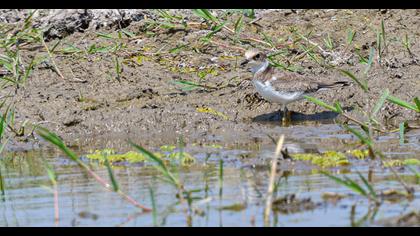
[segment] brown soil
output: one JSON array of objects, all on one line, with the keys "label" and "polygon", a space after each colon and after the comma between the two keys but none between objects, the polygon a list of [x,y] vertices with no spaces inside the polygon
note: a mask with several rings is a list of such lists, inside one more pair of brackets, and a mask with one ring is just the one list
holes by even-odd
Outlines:
[{"label": "brown soil", "polygon": [[[249,79],[253,75],[237,65],[244,52],[233,49],[228,33],[221,31],[214,40],[232,47],[228,48],[215,45],[202,46],[198,39],[210,31],[203,29],[191,28],[187,30],[156,30],[155,35],[149,36],[144,32],[145,22],[141,20],[128,25],[125,29],[138,35],[138,40],[125,40],[128,47],[116,53],[123,67],[119,82],[116,78],[114,54],[109,53],[83,54],[55,54],[55,62],[65,78],[60,77],[52,68],[43,64],[37,66],[25,85],[14,97],[16,109],[16,121],[21,124],[26,120],[35,124],[39,123],[57,133],[68,143],[74,143],[86,138],[90,140],[111,136],[130,137],[144,145],[159,145],[173,143],[181,133],[188,142],[194,140],[209,142],[213,141],[234,142],[238,140],[250,140],[264,133],[270,133],[271,127],[255,121],[270,121],[279,120],[279,105],[266,102],[257,95]],[[291,26],[306,33],[312,30],[311,40],[324,47],[323,38],[329,33],[337,48],[337,55],[330,60],[337,60],[337,67],[350,70],[361,78],[366,66],[359,63],[354,47],[350,47],[347,53],[343,53],[348,27],[356,31],[354,43],[361,48],[361,54],[368,57],[370,48],[376,44],[376,31],[380,26],[380,20],[384,19],[388,42],[388,50],[384,52],[381,64],[374,62],[368,74],[369,94],[364,93],[357,85],[319,93],[316,97],[330,103],[338,101],[345,107],[361,106],[366,110],[371,109],[386,87],[392,95],[409,102],[415,97],[420,97],[419,58],[420,46],[418,42],[419,30],[419,10],[307,10],[302,11],[260,11],[258,25],[246,25],[246,34],[262,39],[260,31],[282,42],[288,42]],[[65,47],[66,42],[81,48],[88,47],[93,43],[112,46],[112,41],[97,36],[98,32],[112,32],[116,30],[101,29],[76,32],[64,38],[57,51]],[[315,79],[321,78],[333,81],[348,79],[336,70],[321,66],[306,57],[295,64],[303,68],[302,73]],[[295,112],[293,118],[300,120],[316,120],[336,116],[307,101],[303,100],[287,106]],[[385,120],[392,126],[404,120],[419,121],[419,114],[386,102],[380,113],[380,118]],[[183,92],[174,80],[200,81],[196,71],[201,71],[213,69],[213,73],[205,76],[201,83],[217,89],[198,89]],[[412,56],[402,45],[401,40],[406,33],[410,38]],[[4,96],[16,89],[12,86],[0,91],[0,96]],[[212,109],[225,115],[197,111],[203,107]],[[171,49],[184,44],[189,45],[178,52],[167,52]],[[34,55],[43,55],[46,51],[41,48],[28,53]],[[251,48],[255,45],[237,43],[234,47]],[[356,116],[361,112],[356,109],[352,113]],[[191,21],[198,21],[196,17],[190,16]],[[47,43],[54,46],[56,39]],[[232,28],[235,21],[234,15],[231,22]],[[296,56],[291,49],[290,57]],[[162,54],[153,54],[160,49]],[[197,53],[195,47],[202,52]]]}]

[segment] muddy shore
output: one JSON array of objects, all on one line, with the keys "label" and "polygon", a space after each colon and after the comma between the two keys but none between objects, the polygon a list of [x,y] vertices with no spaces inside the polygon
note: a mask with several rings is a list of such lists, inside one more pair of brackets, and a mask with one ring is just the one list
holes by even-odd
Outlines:
[{"label": "muddy shore", "polygon": [[[264,121],[276,121],[280,120],[279,105],[266,102],[257,94],[250,81],[252,75],[244,68],[239,67],[238,61],[243,58],[243,51],[234,49],[238,47],[245,49],[261,46],[255,43],[233,43],[230,34],[220,31],[213,40],[228,47],[212,44],[203,44],[199,39],[211,31],[204,27],[181,29],[147,29],[147,20],[160,18],[154,12],[146,10],[133,10],[126,13],[102,11],[107,21],[102,20],[98,12],[79,11],[70,17],[62,12],[53,16],[45,11],[34,17],[34,25],[44,29],[48,45],[52,47],[61,39],[53,58],[63,78],[48,64],[42,63],[36,65],[28,81],[13,96],[17,126],[26,121],[46,127],[57,133],[70,145],[113,137],[130,138],[144,145],[161,145],[175,142],[181,134],[187,142],[221,142],[225,143],[248,142],[259,138],[268,143],[271,139],[263,138],[267,134],[278,136],[272,126],[264,125]],[[246,32],[250,37],[261,38],[262,32],[280,42],[286,43],[291,41],[290,29],[295,28],[302,32],[312,31],[311,39],[321,45],[325,36],[329,34],[336,46],[334,50],[339,56],[330,59],[335,60],[338,68],[349,70],[362,78],[367,65],[359,63],[356,47],[363,56],[368,57],[370,48],[375,46],[377,29],[383,18],[388,39],[387,50],[382,54],[381,65],[375,60],[366,77],[369,87],[369,93],[364,93],[357,85],[319,93],[316,97],[331,104],[338,100],[344,108],[357,105],[369,111],[387,87],[392,95],[409,102],[415,97],[420,97],[419,26],[419,10],[390,10],[386,11],[370,10],[262,10],[257,11],[258,25],[245,24]],[[287,106],[294,112],[292,118],[301,122],[335,118],[342,118],[310,102],[303,100]],[[317,80],[322,79],[333,81],[348,79],[338,71],[321,66],[307,56],[293,64],[301,69],[299,73]],[[136,39],[123,39],[124,49],[114,53],[101,52],[91,53],[65,53],[70,45],[79,48],[89,48],[93,43],[98,47],[112,46],[116,42],[105,37],[98,37],[98,33],[116,35],[118,28],[133,33]],[[378,117],[392,127],[405,120],[418,122],[420,114],[386,102]],[[0,15],[3,24],[17,24],[24,19],[26,12],[18,11],[8,12],[3,10]],[[46,55],[45,48],[25,49],[23,60],[39,55]],[[190,90],[183,90],[178,80],[190,81],[206,86]],[[349,27],[357,32],[352,46],[345,50],[345,42]],[[189,10],[174,13],[182,15],[190,22],[201,22]],[[405,34],[411,39],[411,54],[406,51],[400,41]],[[10,148],[25,148],[25,141],[30,141],[26,134]],[[15,86],[9,86],[0,91],[0,97],[13,93]],[[229,26],[235,24],[237,17],[233,14],[227,17]],[[289,48],[289,57],[301,53],[300,49]],[[116,59],[121,65],[120,75],[115,72]],[[358,118],[362,111],[354,109],[351,113]],[[253,19],[243,18],[248,24]],[[60,13],[65,15],[60,21]]]}]

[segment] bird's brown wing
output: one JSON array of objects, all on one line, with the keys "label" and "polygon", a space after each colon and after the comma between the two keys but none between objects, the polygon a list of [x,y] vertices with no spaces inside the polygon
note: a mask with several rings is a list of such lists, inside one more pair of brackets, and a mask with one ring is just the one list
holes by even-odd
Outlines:
[{"label": "bird's brown wing", "polygon": [[301,75],[294,73],[272,73],[270,79],[268,80],[273,87],[277,90],[287,92],[293,92],[302,91],[305,93],[312,93],[317,91],[321,89],[327,89],[344,86],[348,86],[350,82],[344,81],[331,82],[319,81],[314,81],[314,79]]},{"label": "bird's brown wing", "polygon": [[[319,90],[320,86],[320,83],[315,82],[310,80],[311,79],[301,75],[297,74],[276,73],[272,75],[271,79],[268,80],[273,88],[280,91],[289,92],[295,92],[302,91],[306,93],[310,93]],[[272,79],[275,78],[277,79]]]}]

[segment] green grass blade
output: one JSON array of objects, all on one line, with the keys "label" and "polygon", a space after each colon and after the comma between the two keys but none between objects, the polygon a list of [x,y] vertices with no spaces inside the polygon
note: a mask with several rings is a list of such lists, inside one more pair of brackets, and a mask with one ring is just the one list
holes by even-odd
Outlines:
[{"label": "green grass blade", "polygon": [[168,22],[159,22],[159,24],[162,28],[171,29],[176,28],[176,25]]},{"label": "green grass blade", "polygon": [[27,67],[24,75],[24,76],[22,80],[23,84],[26,81],[30,74],[33,69],[33,68],[35,64],[35,57],[33,57],[28,67],[28,69]]},{"label": "green grass blade", "polygon": [[57,47],[61,42],[61,39],[57,41],[53,46],[52,48],[51,46],[50,53],[53,53]]},{"label": "green grass blade", "polygon": [[340,69],[341,72],[345,75],[349,77],[354,81],[366,92],[368,91],[368,89],[367,82],[363,81],[360,81],[362,80],[356,78],[351,72],[344,70]]},{"label": "green grass blade", "polygon": [[332,175],[325,171],[320,171],[320,173],[328,177],[334,181],[339,184],[347,187],[355,192],[356,192],[362,195],[365,195],[366,193],[358,184],[346,177],[345,176],[345,180],[344,180]]},{"label": "green grass blade", "polygon": [[327,38],[324,39],[324,43],[327,48],[331,50],[332,50],[334,46],[331,38],[329,34],[328,33]]},{"label": "green grass blade", "polygon": [[180,45],[176,47],[169,50],[169,53],[177,53],[181,51],[181,49],[182,49],[188,46],[187,44],[183,44],[181,45]]},{"label": "green grass blade", "polygon": [[214,87],[201,85],[190,81],[182,80],[177,80],[172,82],[175,84],[181,85],[185,85],[181,89],[185,91],[189,91],[195,89],[201,88],[208,89],[214,89]]},{"label": "green grass blade", "polygon": [[219,163],[219,197],[221,198],[223,194],[223,179],[224,173],[223,164],[223,160],[224,159],[220,158]]},{"label": "green grass blade", "polygon": [[420,101],[418,97],[415,97],[413,100],[417,107],[418,108],[416,109],[420,111]]},{"label": "green grass blade", "polygon": [[149,160],[157,164],[158,165],[154,167],[158,170],[166,177],[171,181],[169,182],[176,186],[179,186],[179,182],[167,168],[163,161],[152,153],[148,151],[142,147],[129,141],[130,144],[135,148],[136,148],[138,152],[142,154]]},{"label": "green grass blade", "polygon": [[11,138],[10,136],[6,141],[2,142],[0,142],[0,155],[2,153],[7,144]]},{"label": "green grass blade", "polygon": [[0,168],[0,192],[3,198],[5,195],[5,186],[3,177],[1,169],[1,165]]},{"label": "green grass blade", "polygon": [[194,9],[192,10],[194,14],[204,19],[204,20],[209,21],[215,22],[218,20],[206,9]]},{"label": "green grass blade", "polygon": [[375,116],[382,107],[384,103],[389,95],[389,89],[385,89],[379,100],[375,106],[372,112],[372,115]]},{"label": "green grass blade", "polygon": [[241,15],[236,22],[234,28],[235,34],[239,34],[239,33],[241,30],[243,26],[243,15]]},{"label": "green grass blade", "polygon": [[113,34],[107,33],[109,34],[105,33],[101,33],[99,32],[95,34],[98,35],[100,37],[108,39],[114,39],[116,38],[111,35]]},{"label": "green grass blade", "polygon": [[253,9],[243,9],[243,14],[247,17],[252,18],[250,19],[255,19],[256,15],[255,17],[255,10]]},{"label": "green grass blade", "polygon": [[5,124],[3,116],[0,116],[0,142],[1,144],[1,140],[3,136],[4,128]]},{"label": "green grass blade", "polygon": [[46,169],[48,176],[50,180],[53,185],[56,185],[57,181],[57,176],[51,165],[43,158],[42,157],[44,165]]},{"label": "green grass blade", "polygon": [[382,18],[381,23],[381,32],[383,39],[385,50],[387,47],[386,41],[386,37],[385,28],[384,21]]},{"label": "green grass blade", "polygon": [[335,112],[339,113],[339,112],[336,107],[334,107],[322,101],[310,96],[306,96],[306,95],[303,97],[310,101],[316,104],[332,111]]},{"label": "green grass blade", "polygon": [[359,50],[357,49],[356,48],[355,53],[358,55],[359,59],[359,63],[364,64],[368,64],[368,60],[361,55]]},{"label": "green grass blade", "polygon": [[149,191],[151,199],[152,206],[152,210],[153,224],[155,228],[157,225],[157,211],[155,197],[153,189],[150,187],[149,186]]},{"label": "green grass blade", "polygon": [[39,126],[35,126],[35,132],[39,135],[45,140],[53,144],[59,148],[62,151],[71,159],[83,167],[89,169],[78,157],[75,153],[70,150],[57,135],[51,132],[47,129]]},{"label": "green grass blade", "polygon": [[375,49],[372,47],[370,51],[368,61],[365,63],[367,64],[366,68],[364,72],[364,74],[367,74],[370,69],[372,65],[375,53]]},{"label": "green grass blade", "polygon": [[[264,41],[268,43],[271,47],[274,47],[274,45],[273,41],[268,35],[263,32],[260,33],[264,36],[263,37]],[[282,53],[283,52],[279,52],[279,53],[274,54],[277,55],[278,55]],[[275,55],[273,55],[268,56],[271,57]]]},{"label": "green grass blade", "polygon": [[354,191],[364,196],[367,196],[367,193],[358,183],[351,179],[346,176],[343,178],[349,183],[348,186],[350,188]]},{"label": "green grass blade", "polygon": [[136,36],[135,34],[129,31],[122,29],[122,31],[121,29],[122,33],[124,33],[128,38],[132,38]]},{"label": "green grass blade", "polygon": [[375,200],[377,197],[375,190],[374,191],[373,187],[367,180],[360,172],[359,172],[356,173],[358,174],[360,178],[368,189],[371,196],[372,196]]},{"label": "green grass blade", "polygon": [[357,138],[365,144],[366,144],[370,147],[372,147],[372,142],[369,138],[364,136],[358,131],[346,125],[343,125],[345,129],[349,131],[354,134]]},{"label": "green grass blade", "polygon": [[377,29],[377,47],[379,55],[380,58],[382,54],[382,44],[381,46],[382,42],[381,44],[382,38],[381,39],[381,34]]},{"label": "green grass blade", "polygon": [[408,169],[413,173],[416,178],[417,182],[417,184],[419,184],[420,178],[420,172],[419,172],[416,170],[411,166],[407,166]]},{"label": "green grass blade", "polygon": [[217,18],[212,15],[207,9],[201,9],[203,13],[207,16],[207,18],[214,22],[217,22]]},{"label": "green grass blade", "polygon": [[61,52],[65,54],[81,53],[83,50],[73,45],[68,45],[67,47],[63,48]]},{"label": "green grass blade", "polygon": [[208,40],[214,35],[218,32],[221,31],[224,26],[227,22],[227,21],[224,22],[216,25],[211,28],[211,32],[206,35],[202,40],[206,41],[207,40]]},{"label": "green grass blade", "polygon": [[31,21],[33,16],[38,10],[33,10],[35,11],[31,11],[27,17],[25,18],[24,23],[24,29],[26,29],[31,25]]},{"label": "green grass blade", "polygon": [[348,29],[347,38],[347,45],[350,45],[353,41],[356,33],[357,32],[350,29]]},{"label": "green grass blade", "polygon": [[337,100],[334,104],[335,104],[335,108],[337,113],[341,113],[340,114],[344,112],[341,105]]},{"label": "green grass blade", "polygon": [[407,102],[404,101],[398,98],[391,95],[390,94],[387,98],[387,100],[393,103],[409,109],[416,111],[416,112],[420,112],[420,106],[418,109],[417,105],[415,106],[412,105]]},{"label": "green grass blade", "polygon": [[346,186],[349,184],[345,181],[337,177],[332,175],[325,171],[320,171],[321,174],[325,175],[339,184]]},{"label": "green grass blade", "polygon": [[219,24],[213,27],[212,28],[212,33],[216,33],[220,31],[224,26],[227,22],[227,21],[224,22]]},{"label": "green grass blade", "polygon": [[404,140],[405,128],[407,127],[407,123],[405,120],[403,123],[402,121],[399,125],[399,141],[400,145],[404,144]]},{"label": "green grass blade", "polygon": [[106,153],[104,153],[103,156],[104,161],[107,168],[108,174],[110,178],[113,188],[114,191],[117,192],[119,191],[119,186],[114,174]]}]

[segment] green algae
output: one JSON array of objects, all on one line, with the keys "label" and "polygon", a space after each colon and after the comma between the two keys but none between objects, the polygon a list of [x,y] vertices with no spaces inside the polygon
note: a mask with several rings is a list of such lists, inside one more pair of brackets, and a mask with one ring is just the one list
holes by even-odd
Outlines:
[{"label": "green algae", "polygon": [[363,160],[368,157],[369,157],[369,150],[365,149],[367,150],[354,149],[356,150],[351,150],[347,151],[348,154],[358,159]]},{"label": "green algae", "polygon": [[401,166],[415,165],[420,166],[420,160],[416,159],[407,159],[403,160],[388,160],[384,161],[384,167],[388,167]]},{"label": "green algae", "polygon": [[86,155],[87,158],[92,160],[96,160],[103,164],[104,162],[104,157],[107,156],[108,161],[111,163],[126,161],[130,163],[134,163],[143,162],[145,161],[145,157],[141,154],[133,151],[131,151],[121,154],[116,154],[114,150],[112,149],[104,149],[102,150],[97,150],[93,153],[89,154]]},{"label": "green algae", "polygon": [[237,203],[230,205],[221,207],[219,208],[220,210],[233,211],[237,212],[246,209],[246,205],[242,203]]},{"label": "green algae", "polygon": [[225,120],[229,120],[229,117],[221,112],[217,111],[214,109],[207,107],[200,107],[195,110],[198,112],[203,113],[207,113],[223,118]]},{"label": "green algae", "polygon": [[[105,163],[105,155],[110,163],[124,162],[133,163],[146,162],[147,158],[143,154],[133,151],[118,154],[114,149],[106,148],[102,150],[96,150],[92,153],[84,155],[89,159],[98,161],[101,165]],[[152,153],[159,158],[169,160],[178,160],[182,166],[189,166],[195,163],[196,159],[188,153],[184,152],[174,152],[175,146],[167,145],[161,147],[162,151],[167,153],[156,152]]]},{"label": "green algae", "polygon": [[[294,160],[307,161],[314,165],[320,166],[321,168],[325,168],[342,166],[351,165],[350,161],[348,157],[352,157],[356,158],[360,160],[365,160],[369,155],[369,150],[362,150],[356,149],[354,150],[350,150],[345,153],[333,151],[328,151],[324,153],[320,154],[312,153],[306,153],[292,154],[291,156]],[[388,160],[384,161],[384,167],[405,166],[420,166],[420,160],[412,158],[411,159],[399,160]]]},{"label": "green algae", "polygon": [[161,151],[166,152],[173,152],[176,147],[177,146],[171,145],[164,145],[160,147]]},{"label": "green algae", "polygon": [[204,144],[203,147],[206,147],[218,149],[222,149],[224,147],[222,145],[216,144]]},{"label": "green algae", "polygon": [[193,156],[188,153],[184,152],[174,152],[167,155],[168,158],[178,160],[180,161],[182,166],[189,166],[195,163],[196,161],[196,160]]},{"label": "green algae", "polygon": [[322,154],[309,153],[299,154],[294,154],[290,156],[295,160],[308,161],[315,165],[319,166],[322,168],[334,167],[350,165],[350,163],[348,159],[344,153],[332,151],[328,151]]}]

